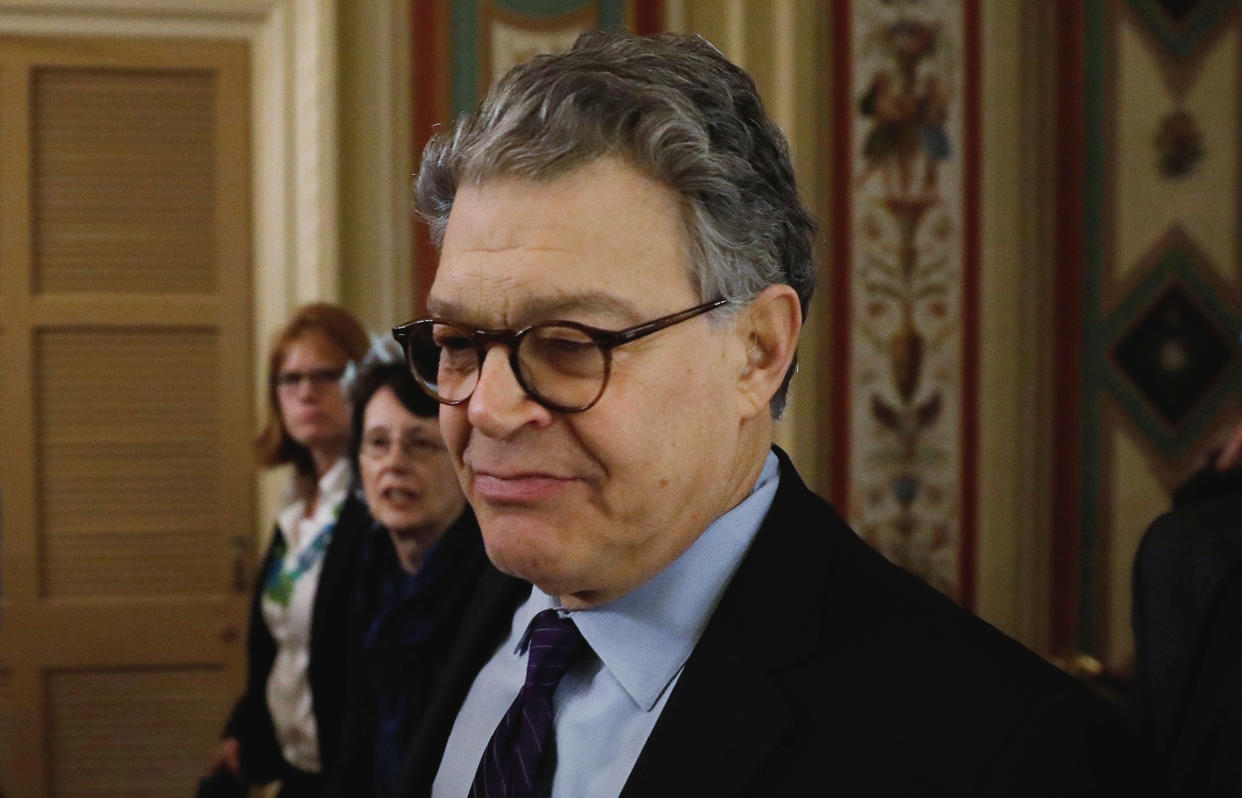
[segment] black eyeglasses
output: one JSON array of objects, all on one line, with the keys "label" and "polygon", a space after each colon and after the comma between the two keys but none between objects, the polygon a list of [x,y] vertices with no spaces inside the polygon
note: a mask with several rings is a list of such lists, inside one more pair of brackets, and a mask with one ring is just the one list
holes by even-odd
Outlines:
[{"label": "black eyeglasses", "polygon": [[346,369],[325,367],[312,369],[305,371],[283,371],[273,376],[272,381],[277,390],[284,392],[293,393],[297,391],[303,381],[307,382],[313,390],[320,391],[328,387],[339,383]]},{"label": "black eyeglasses", "polygon": [[458,405],[469,399],[477,386],[481,364],[491,346],[498,344],[508,347],[510,365],[522,389],[535,401],[550,410],[567,413],[582,412],[593,406],[601,397],[609,379],[612,349],[728,304],[727,299],[720,299],[618,331],[606,330],[570,321],[552,321],[537,323],[516,331],[510,329],[476,330],[454,321],[432,317],[409,322],[393,329],[393,336],[402,346],[414,378],[427,394],[442,404]]},{"label": "black eyeglasses", "polygon": [[420,434],[411,434],[391,435],[388,431],[376,429],[365,434],[360,442],[359,451],[360,456],[376,462],[387,458],[394,444],[403,457],[417,461],[424,461],[447,450],[444,443]]}]

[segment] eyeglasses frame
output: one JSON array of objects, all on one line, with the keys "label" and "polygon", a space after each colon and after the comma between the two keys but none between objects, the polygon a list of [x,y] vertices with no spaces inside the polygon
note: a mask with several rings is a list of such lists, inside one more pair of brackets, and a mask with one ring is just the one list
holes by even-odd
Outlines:
[{"label": "eyeglasses frame", "polygon": [[[490,347],[498,344],[508,347],[510,366],[515,378],[529,398],[547,409],[563,413],[578,413],[589,409],[597,403],[605,391],[610,378],[611,354],[613,349],[731,303],[728,299],[721,298],[694,307],[619,330],[607,330],[572,321],[556,320],[537,322],[519,330],[505,329],[472,329],[467,325],[448,319],[431,316],[407,322],[392,329],[393,338],[401,345],[409,368],[420,388],[432,398],[443,405],[458,406],[468,401],[476,390],[478,382],[465,397],[455,400],[446,400],[430,390],[415,371],[410,345],[415,327],[436,323],[450,325],[462,330],[469,336],[476,349],[480,372]],[[522,339],[533,330],[552,326],[568,327],[586,334],[601,350],[604,357],[604,370],[599,391],[591,401],[579,406],[562,405],[548,400],[533,389],[523,376],[517,355]]]},{"label": "eyeglasses frame", "polygon": [[[395,435],[390,438],[387,446],[377,456],[367,452],[373,445],[365,434],[360,438],[358,445],[358,457],[373,462],[382,462],[391,456],[394,446],[401,457],[412,463],[424,463],[437,454],[445,453],[447,449],[443,443],[433,443],[423,448],[423,455],[417,454],[419,447],[413,446],[408,448],[403,444],[401,435]],[[426,442],[420,438],[413,438],[411,443],[419,443]]]},{"label": "eyeglasses frame", "polygon": [[[273,390],[278,393],[282,391],[295,393],[300,390],[303,383],[307,384],[311,389],[316,391],[324,389],[330,385],[340,383],[348,367],[343,366],[339,368],[320,368],[291,372],[278,371],[272,374],[270,380]],[[281,383],[289,375],[296,375],[296,382]],[[325,380],[320,383],[316,380]]]}]

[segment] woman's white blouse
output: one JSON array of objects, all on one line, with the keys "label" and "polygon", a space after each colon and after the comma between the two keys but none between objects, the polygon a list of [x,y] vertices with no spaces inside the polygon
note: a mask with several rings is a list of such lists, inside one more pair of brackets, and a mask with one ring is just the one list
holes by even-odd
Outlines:
[{"label": "woman's white blouse", "polygon": [[287,505],[278,516],[277,524],[287,544],[283,567],[286,580],[285,603],[277,600],[265,589],[262,602],[263,617],[276,644],[276,655],[267,683],[266,696],[277,739],[285,760],[294,767],[307,772],[319,772],[321,768],[316,725],[308,672],[313,603],[322,566],[325,541],[314,543],[323,529],[336,521],[347,495],[350,475],[347,459],[342,458],[319,480],[316,510],[310,517],[304,517],[306,500],[300,498]]}]

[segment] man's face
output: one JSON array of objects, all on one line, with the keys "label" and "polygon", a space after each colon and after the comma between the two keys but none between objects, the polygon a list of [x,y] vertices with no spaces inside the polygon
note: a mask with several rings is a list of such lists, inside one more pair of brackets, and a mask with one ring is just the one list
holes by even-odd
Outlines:
[{"label": "man's face", "polygon": [[[613,350],[611,374],[600,402],[583,413],[552,412],[530,399],[516,381],[504,347],[494,346],[483,363],[477,389],[464,405],[441,407],[441,427],[467,497],[477,512],[488,554],[501,570],[525,578],[572,607],[594,606],[619,597],[651,578],[687,548],[709,523],[746,496],[753,480],[752,452],[743,453],[739,433],[744,414],[735,383],[745,364],[745,347],[732,322],[712,327],[707,316],[700,316]],[[685,246],[676,198],[669,190],[618,160],[602,159],[551,182],[497,179],[459,189],[449,218],[438,272],[428,300],[431,313],[479,328],[520,328],[539,321],[570,320],[607,329],[620,329],[700,304],[687,275]]]}]

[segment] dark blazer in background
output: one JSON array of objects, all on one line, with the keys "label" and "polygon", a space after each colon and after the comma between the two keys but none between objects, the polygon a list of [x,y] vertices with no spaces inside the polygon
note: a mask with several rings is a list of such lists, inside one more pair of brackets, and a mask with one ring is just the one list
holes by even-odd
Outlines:
[{"label": "dark blazer in background", "polygon": [[[345,724],[340,754],[328,775],[327,795],[341,798],[391,796],[391,785],[377,782],[377,754],[378,704],[383,700],[393,736],[407,735],[428,701],[449,649],[459,633],[462,615],[487,562],[475,516],[469,506],[428,554],[416,588],[387,607],[383,604],[382,585],[391,569],[398,568],[395,551],[386,529],[376,524],[368,533],[367,544],[358,560],[354,583],[358,586],[352,611],[350,649],[345,679],[346,695]],[[382,613],[382,627],[368,648],[366,638]]]},{"label": "dark blazer in background", "polygon": [[1207,463],[1173,491],[1173,505],[1175,509],[1195,504],[1227,497],[1242,495],[1242,468],[1235,468],[1224,471],[1217,470],[1215,460],[1219,453],[1218,449],[1209,455]]},{"label": "dark blazer in background", "polygon": [[[346,654],[349,634],[348,627],[356,563],[367,532],[372,523],[366,504],[351,494],[345,502],[325,554],[313,604],[310,644],[309,678],[317,727],[321,764],[326,772],[338,754],[344,718]],[[256,579],[250,615],[248,641],[248,675],[246,689],[236,705],[222,735],[239,739],[243,772],[250,783],[265,784],[280,777],[287,766],[281,753],[266,700],[266,685],[276,654],[276,644],[262,616],[262,593],[266,574],[272,565],[273,549],[270,545]],[[282,534],[277,527],[272,543]]]},{"label": "dark blazer in background", "polygon": [[[826,502],[806,489],[785,454],[778,450],[782,478],[771,510],[689,659],[624,788],[624,797],[876,795],[883,796],[1060,796],[1140,794],[1130,743],[1112,707],[1084,687],[886,560],[857,538]],[[445,676],[406,755],[400,796],[428,796],[457,712],[477,672],[507,634],[514,608],[528,595],[529,585],[488,569],[464,621],[460,640],[448,659]]]},{"label": "dark blazer in background", "polygon": [[1133,590],[1133,621],[1136,649],[1136,702],[1144,731],[1162,769],[1171,794],[1179,796],[1242,796],[1242,493],[1187,505],[1156,520],[1144,536],[1135,560]]}]

